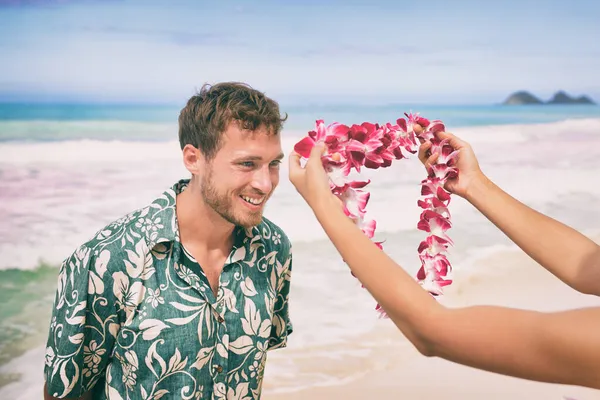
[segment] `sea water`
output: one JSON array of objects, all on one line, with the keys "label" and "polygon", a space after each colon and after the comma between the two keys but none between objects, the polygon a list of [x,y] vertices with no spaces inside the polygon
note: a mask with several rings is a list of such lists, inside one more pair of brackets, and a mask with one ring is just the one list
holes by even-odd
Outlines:
[{"label": "sea water", "polygon": [[[177,139],[177,106],[92,105],[51,105],[3,104],[0,113],[0,398],[38,398],[42,385],[43,353],[56,282],[57,268],[61,261],[102,226],[148,203],[179,179],[187,177]],[[281,138],[286,155],[320,118],[329,123],[393,122],[405,112],[418,112],[426,118],[443,120],[449,130],[472,143],[484,172],[513,196],[531,206],[585,232],[596,232],[600,218],[600,106],[403,106],[313,105],[281,108],[290,115]],[[335,378],[325,373],[298,371],[295,362],[300,357],[344,357],[335,345],[369,333],[378,322],[373,300],[350,273],[305,203],[287,179],[288,168],[283,162],[280,182],[264,213],[283,228],[293,242],[294,256],[290,305],[295,331],[290,338],[288,354],[278,353],[267,366],[267,375],[278,380],[277,391],[293,390],[304,385],[327,384]],[[419,267],[416,248],[426,234],[416,229],[420,209],[416,205],[425,171],[416,158],[397,161],[392,167],[375,171],[367,170],[362,175],[372,179],[368,214],[377,220],[376,240],[385,240],[384,248],[400,266],[413,275]],[[488,220],[464,200],[454,196],[450,205],[453,227],[448,233],[456,243],[448,256],[455,269],[469,269],[484,255],[512,245]]]}]

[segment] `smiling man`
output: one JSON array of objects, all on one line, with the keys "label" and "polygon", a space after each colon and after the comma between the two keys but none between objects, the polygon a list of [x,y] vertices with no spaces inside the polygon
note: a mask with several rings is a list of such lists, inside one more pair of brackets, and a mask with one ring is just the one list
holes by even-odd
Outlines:
[{"label": "smiling man", "polygon": [[280,136],[283,121],[277,103],[245,84],[223,83],[205,87],[188,101],[179,117],[179,138],[185,165],[192,178],[180,181],[150,204],[104,227],[90,240],[78,248],[61,266],[46,354],[44,395],[46,399],[59,398],[145,399],[172,398],[201,399],[259,399],[267,351],[285,346],[292,327],[287,310],[292,262],[291,245],[283,231],[263,216],[264,206],[279,182],[279,165],[283,157]]}]

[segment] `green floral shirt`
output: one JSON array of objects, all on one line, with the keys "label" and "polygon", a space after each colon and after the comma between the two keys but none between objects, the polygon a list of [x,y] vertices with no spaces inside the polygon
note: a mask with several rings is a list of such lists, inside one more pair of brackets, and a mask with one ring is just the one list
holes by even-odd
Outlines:
[{"label": "green floral shirt", "polygon": [[104,227],[90,240],[78,248],[61,266],[45,358],[45,377],[49,394],[56,397],[76,397],[92,389],[95,399],[259,399],[267,350],[284,347],[292,330],[288,312],[288,301],[292,260],[291,246],[285,234],[266,218],[256,227],[249,229],[236,228],[234,246],[222,270],[216,299],[201,268],[180,244],[175,208],[175,196],[187,187],[188,180],[182,180],[145,208],[136,211]]}]

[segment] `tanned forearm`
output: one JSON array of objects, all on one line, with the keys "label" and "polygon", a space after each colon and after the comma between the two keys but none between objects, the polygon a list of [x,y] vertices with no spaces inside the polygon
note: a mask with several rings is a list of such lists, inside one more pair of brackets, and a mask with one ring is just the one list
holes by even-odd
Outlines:
[{"label": "tanned forearm", "polygon": [[422,336],[425,329],[423,325],[428,315],[440,313],[441,305],[424,290],[399,266],[384,252],[377,248],[343,212],[334,199],[323,203],[315,210],[315,214],[330,239],[355,276],[386,311],[390,318],[413,344],[423,353],[427,353],[425,338]]},{"label": "tanned forearm", "polygon": [[437,321],[432,321],[431,353],[436,356],[465,365],[501,374],[542,382],[577,385],[600,389],[600,308],[590,308],[551,313],[546,313],[492,306],[475,306],[450,310],[440,315]]},{"label": "tanned forearm", "polygon": [[534,210],[510,196],[487,178],[483,177],[473,183],[466,199],[472,204],[515,243],[533,259],[565,283],[582,293],[600,295],[600,246],[579,232],[549,217]]},{"label": "tanned forearm", "polygon": [[394,323],[423,355],[436,356],[455,362],[506,375],[547,382],[556,382],[600,388],[600,370],[597,366],[600,355],[600,309],[577,310],[563,313],[547,314],[497,307],[472,307],[454,310],[443,307],[415,282],[413,278],[368,239],[343,213],[334,202],[315,209],[315,214],[331,240],[356,277],[384,309]]}]

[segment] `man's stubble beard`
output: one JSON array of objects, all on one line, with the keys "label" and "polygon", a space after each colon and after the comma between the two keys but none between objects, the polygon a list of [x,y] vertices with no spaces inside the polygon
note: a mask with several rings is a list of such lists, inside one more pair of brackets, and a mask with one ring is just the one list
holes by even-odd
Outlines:
[{"label": "man's stubble beard", "polygon": [[[200,187],[201,193],[204,203],[212,209],[225,220],[234,225],[249,228],[256,226],[262,221],[262,210],[257,212],[251,212],[249,209],[246,213],[246,218],[236,215],[234,204],[233,193],[220,194],[213,184],[212,175],[212,169],[209,169],[203,178]],[[268,196],[265,200],[265,203],[268,199]]]}]

